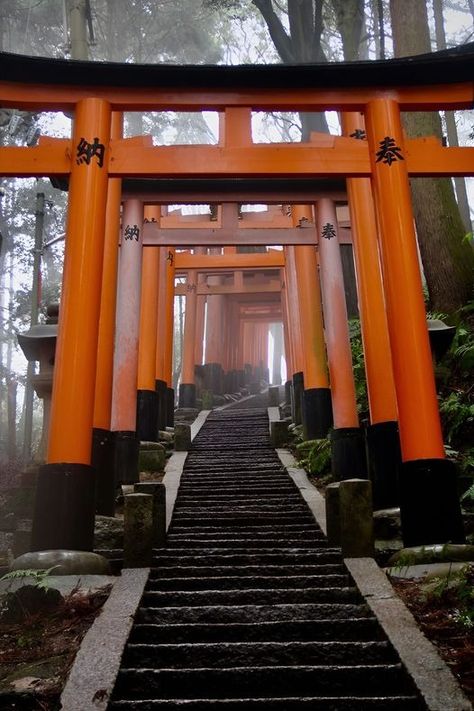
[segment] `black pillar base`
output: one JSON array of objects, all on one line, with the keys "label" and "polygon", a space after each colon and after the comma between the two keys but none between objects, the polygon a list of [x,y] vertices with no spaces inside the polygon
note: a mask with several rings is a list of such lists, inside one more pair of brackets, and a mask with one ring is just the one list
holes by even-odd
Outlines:
[{"label": "black pillar base", "polygon": [[224,391],[224,373],[221,364],[217,363],[207,363],[203,366],[204,372],[204,385],[205,389],[209,390],[216,395],[222,395]]},{"label": "black pillar base", "polygon": [[374,509],[398,507],[400,502],[399,491],[399,476],[401,464],[401,451],[397,421],[388,421],[367,426],[366,433],[367,460],[369,477],[372,483]]},{"label": "black pillar base", "polygon": [[157,394],[157,400],[158,404],[157,409],[157,429],[163,431],[166,429],[168,418],[168,389],[167,382],[162,380],[155,380],[155,387]]},{"label": "black pillar base", "polygon": [[93,547],[95,504],[95,471],[91,465],[58,463],[42,465],[39,470],[32,533],[32,550],[62,549],[91,551]]},{"label": "black pillar base", "polygon": [[138,465],[140,441],[134,431],[117,431],[115,434],[115,477],[116,485],[136,483],[139,479]]},{"label": "black pillar base", "polygon": [[285,405],[290,406],[291,406],[292,400],[292,382],[291,380],[287,380],[284,385],[285,399]]},{"label": "black pillar base", "polygon": [[152,390],[138,390],[137,395],[137,436],[140,441],[158,441],[158,415],[159,405],[157,392]]},{"label": "black pillar base", "polygon": [[303,430],[304,438],[307,440],[326,438],[333,424],[333,419],[331,393],[330,388],[312,388],[303,390],[302,399],[302,412]]},{"label": "black pillar base", "polygon": [[331,442],[332,464],[332,472],[333,476],[336,481],[355,478],[368,479],[364,431],[360,428],[338,428],[333,430],[330,435]]},{"label": "black pillar base", "polygon": [[298,425],[302,423],[302,403],[304,388],[304,377],[303,372],[298,372],[293,374],[293,389],[292,412],[292,419],[295,425]]},{"label": "black pillar base", "polygon": [[114,460],[115,456],[115,433],[110,431],[99,428],[93,428],[92,453],[91,463],[95,470],[96,474],[96,513],[105,516],[114,516],[115,512],[115,504],[116,492]]},{"label": "black pillar base", "polygon": [[403,542],[405,546],[411,546],[448,543],[465,543],[465,537],[457,488],[457,474],[455,464],[449,460],[439,459],[421,459],[403,463],[400,470],[400,506]]},{"label": "black pillar base", "polygon": [[179,408],[196,408],[196,388],[195,384],[180,384],[179,389]]},{"label": "black pillar base", "polygon": [[175,400],[175,394],[173,388],[167,387],[166,394],[167,407],[166,420],[166,426],[170,427],[174,427],[174,422]]}]

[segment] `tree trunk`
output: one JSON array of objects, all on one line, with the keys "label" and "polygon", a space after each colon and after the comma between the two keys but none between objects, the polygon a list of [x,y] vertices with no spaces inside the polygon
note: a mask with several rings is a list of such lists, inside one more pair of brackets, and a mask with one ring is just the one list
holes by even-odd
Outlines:
[{"label": "tree trunk", "polygon": [[[420,249],[429,295],[431,310],[452,313],[472,298],[474,266],[474,254],[468,243],[464,242],[465,230],[455,198],[451,180],[447,178],[413,178],[411,182],[414,212]],[[426,5],[418,0],[390,0],[390,8],[395,56],[409,56],[431,51]],[[438,112],[413,112],[404,115],[403,120],[408,136],[413,137],[435,135],[441,138],[441,122]]]},{"label": "tree trunk", "polygon": [[[471,232],[472,228],[469,205],[466,186],[466,180],[462,177],[458,176],[453,179],[455,188],[457,201],[466,233]],[[443,12],[443,0],[433,0],[433,7],[435,23],[436,44],[438,50],[442,50],[446,49],[446,39]],[[459,146],[458,135],[454,111],[444,111],[449,146],[454,147]]]}]

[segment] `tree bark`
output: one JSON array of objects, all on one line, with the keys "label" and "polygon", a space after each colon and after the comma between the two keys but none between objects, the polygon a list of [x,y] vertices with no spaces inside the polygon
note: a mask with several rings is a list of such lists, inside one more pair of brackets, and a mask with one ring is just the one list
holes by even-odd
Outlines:
[{"label": "tree bark", "polygon": [[[413,205],[419,244],[430,301],[430,309],[451,314],[472,298],[474,267],[474,254],[468,243],[464,242],[465,230],[455,198],[451,180],[446,178],[413,178],[411,182]],[[390,8],[395,56],[409,56],[431,51],[426,5],[418,0],[390,0]],[[434,135],[441,139],[441,121],[438,113],[414,112],[403,115],[404,126],[409,137]]]}]

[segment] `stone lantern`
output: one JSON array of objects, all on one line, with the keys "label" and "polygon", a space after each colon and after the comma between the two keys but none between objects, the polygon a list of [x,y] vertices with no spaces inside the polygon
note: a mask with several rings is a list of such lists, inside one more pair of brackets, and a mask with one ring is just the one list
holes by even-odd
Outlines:
[{"label": "stone lantern", "polygon": [[18,342],[24,354],[28,361],[39,361],[39,372],[33,375],[31,379],[31,384],[38,397],[43,400],[43,414],[42,433],[38,453],[36,458],[41,461],[45,460],[46,445],[48,436],[55,354],[59,305],[54,303],[47,306],[47,314],[46,323],[32,326],[28,332],[18,335]]}]

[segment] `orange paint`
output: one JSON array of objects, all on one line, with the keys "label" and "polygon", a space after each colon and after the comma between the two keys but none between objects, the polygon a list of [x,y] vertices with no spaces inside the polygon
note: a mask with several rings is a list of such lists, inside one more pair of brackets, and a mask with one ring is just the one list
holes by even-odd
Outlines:
[{"label": "orange paint", "polygon": [[[305,389],[329,387],[323,325],[321,297],[315,248],[308,246],[295,246],[294,250],[300,312],[304,369],[304,381]],[[292,212],[293,222],[296,227],[303,219],[313,222],[313,214],[310,206],[292,206]]]},{"label": "orange paint", "polygon": [[352,366],[352,362],[341,258],[337,232],[337,220],[335,206],[332,200],[322,199],[317,204],[317,220],[319,236],[319,251],[321,270],[321,283],[329,370],[334,424],[335,428],[354,428],[359,426]]},{"label": "orange paint", "polygon": [[398,406],[400,435],[403,461],[433,458],[444,458],[444,451],[424,304],[409,184],[405,160],[397,158],[390,164],[377,156],[385,137],[392,138],[403,158],[405,150],[399,108],[395,101],[375,100],[368,104],[366,114],[366,128],[373,169],[373,184],[380,227],[380,240],[389,330]]},{"label": "orange paint", "polygon": [[[106,213],[105,234],[100,313],[97,355],[97,363],[93,427],[109,430],[111,422],[112,389],[113,375],[113,359],[115,324],[118,256],[119,250],[121,193],[121,179],[110,178],[108,182],[108,189]],[[123,114],[113,112],[111,124],[112,136],[122,135]]]},{"label": "orange paint", "polygon": [[56,355],[49,440],[47,458],[48,463],[69,463],[90,464],[97,355],[98,329],[101,293],[105,222],[108,181],[108,149],[111,127],[111,110],[107,102],[99,99],[85,99],[78,104],[75,115],[73,144],[78,146],[84,136],[91,144],[98,136],[105,149],[102,168],[96,156],[89,163],[76,163],[75,156],[71,159],[68,215],[61,309]]},{"label": "orange paint", "polygon": [[[348,179],[347,184],[353,241],[354,256],[357,278],[357,286],[369,406],[371,424],[398,420],[398,416],[387,320],[378,245],[377,226],[370,179]],[[344,131],[347,135],[364,128],[363,117],[358,113],[345,114],[342,118]]]},{"label": "orange paint", "polygon": [[[158,311],[160,247],[151,247],[142,250],[142,268],[140,314],[139,346],[138,353],[138,389],[155,391]],[[144,218],[149,220],[158,218],[159,208],[147,205],[144,209]]]}]

